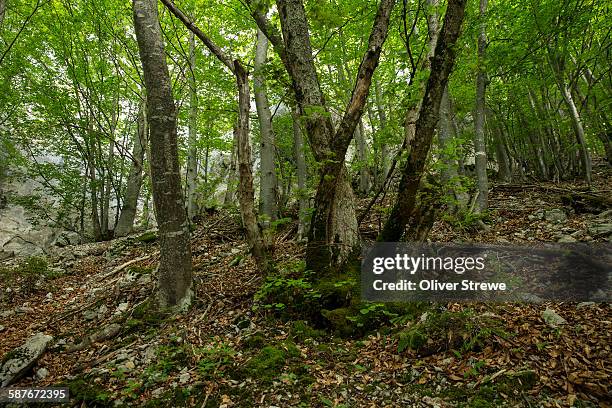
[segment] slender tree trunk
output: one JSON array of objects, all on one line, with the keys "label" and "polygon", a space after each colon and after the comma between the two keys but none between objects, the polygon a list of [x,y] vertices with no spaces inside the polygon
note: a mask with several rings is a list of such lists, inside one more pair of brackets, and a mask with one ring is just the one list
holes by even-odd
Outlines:
[{"label": "slender tree trunk", "polygon": [[147,142],[147,137],[148,131],[146,126],[145,107],[142,103],[139,110],[137,125],[137,131],[134,136],[134,142],[132,153],[132,162],[128,178],[124,200],[124,204],[115,231],[114,236],[119,237],[127,235],[132,231],[137,210],[139,197],[143,179],[143,166],[145,151],[144,147]]},{"label": "slender tree trunk", "polygon": [[464,16],[465,7],[467,0],[449,0],[443,26],[437,42],[431,66],[431,72],[428,80],[415,129],[416,138],[411,142],[410,153],[404,165],[396,199],[379,238],[380,241],[392,242],[400,240],[414,212],[418,190],[438,120],[442,95],[455,61],[455,45],[459,36]]},{"label": "slender tree trunk", "polygon": [[316,160],[322,165],[310,230],[306,256],[308,268],[324,274],[335,271],[358,248],[359,234],[352,191],[344,162],[346,151],[354,135],[355,129],[362,114],[374,71],[378,64],[381,49],[387,35],[390,13],[394,4],[394,0],[381,0],[368,43],[368,49],[361,62],[351,98],[336,132],[334,127],[322,93],[313,59],[306,14],[302,0],[277,0],[284,44],[276,40],[275,48],[284,48],[281,57],[291,78],[300,116],[304,119],[305,127]]},{"label": "slender tree trunk", "polygon": [[109,140],[107,166],[102,191],[102,195],[101,228],[104,239],[111,239],[111,234],[109,222],[110,216],[110,203],[111,193],[114,162],[114,139]]},{"label": "slender tree trunk", "polygon": [[585,134],[580,115],[572,97],[570,89],[564,78],[564,70],[563,63],[553,50],[548,47],[548,52],[549,62],[553,71],[559,91],[568,110],[570,115],[572,125],[578,145],[584,178],[587,183],[591,185],[592,177],[592,165],[591,160],[586,143]]},{"label": "slender tree trunk", "polygon": [[[434,54],[439,34],[438,23],[438,17],[437,8],[439,4],[439,0],[427,0],[427,8],[432,12],[427,16],[428,34],[429,38],[426,58],[424,58],[422,65],[422,69],[426,71],[430,69],[431,64],[431,60]],[[417,104],[413,106],[407,111],[404,124],[405,142],[409,149],[416,135],[416,123],[418,119],[421,108],[422,98]],[[423,93],[425,89],[425,84],[421,82],[419,89],[419,94]]]},{"label": "slender tree trunk", "polygon": [[452,116],[450,99],[447,85],[443,92],[440,108],[440,117],[438,127],[438,139],[441,152],[441,159],[444,164],[442,172],[443,188],[447,190],[446,194],[448,201],[448,206],[451,213],[456,213],[465,210],[469,200],[467,193],[463,190],[460,182],[458,178],[458,165],[457,160],[454,156],[455,149],[453,140],[455,136],[452,124]]},{"label": "slender tree trunk", "polygon": [[[476,108],[474,120],[475,128],[474,139],[475,161],[478,191],[478,196],[476,202],[476,212],[481,212],[486,210],[488,206],[488,189],[487,166],[486,144],[485,135],[485,104],[487,80],[487,75],[485,65],[487,41],[486,30],[486,25],[484,21],[481,24],[478,39],[478,71],[476,81]],[[480,18],[484,20],[486,16],[487,0],[480,0]]]},{"label": "slender tree trunk", "polygon": [[181,183],[177,143],[177,115],[171,88],[171,82],[165,57],[164,47],[156,0],[133,0],[134,22],[140,56],[143,66],[144,80],[147,93],[147,118],[149,127],[150,147],[150,162],[154,205],[159,228],[160,248],[160,262],[158,270],[158,301],[161,308],[174,307],[185,309],[189,307],[193,296],[192,270],[189,231],[181,188]]},{"label": "slender tree trunk", "polygon": [[[606,112],[598,107],[597,101],[593,96],[593,107],[591,107],[587,100],[587,96],[584,95],[576,82],[574,88],[579,99],[582,103],[586,110],[588,115],[592,118],[593,121],[597,123],[595,133],[602,143],[605,151],[608,164],[612,166],[612,124],[608,119]],[[586,78],[591,78],[591,74],[589,74]]]},{"label": "slender tree trunk", "polygon": [[[501,182],[507,183],[511,182],[512,176],[511,168],[510,163],[510,158],[506,147],[505,140],[502,129],[499,123],[495,123],[495,139],[496,155],[498,166],[499,171],[498,175]],[[493,119],[488,122],[493,122]]]},{"label": "slender tree trunk", "polygon": [[5,14],[6,6],[6,0],[0,0],[0,28],[2,27]]},{"label": "slender tree trunk", "polygon": [[306,171],[305,148],[302,132],[299,121],[299,116],[295,108],[292,111],[294,146],[294,152],[296,163],[297,182],[298,188],[297,194],[298,200],[299,210],[298,240],[304,239],[307,229],[308,209],[309,205],[307,196],[306,185],[307,176]]},{"label": "slender tree trunk", "polygon": [[230,162],[228,170],[226,185],[226,190],[224,198],[224,206],[230,206],[235,204],[235,199],[236,187],[237,165],[238,141],[237,134],[235,131],[234,133],[231,156],[230,157]]},{"label": "slender tree trunk", "polygon": [[263,273],[267,273],[270,268],[269,260],[262,236],[262,232],[256,217],[252,170],[251,157],[251,150],[249,136],[249,125],[250,93],[248,75],[237,59],[234,64],[239,96],[239,118],[236,130],[238,164],[239,168],[239,186],[238,197],[240,204],[242,219],[247,233],[247,237],[255,260],[259,270]]},{"label": "slender tree trunk", "polygon": [[251,246],[251,250],[260,271],[266,274],[271,268],[262,236],[262,232],[257,221],[255,206],[249,132],[250,91],[248,74],[240,60],[232,58],[220,48],[205,34],[181,11],[169,0],[162,0],[163,4],[195,34],[215,56],[222,63],[229,68],[235,77],[238,93],[238,121],[234,133],[234,142],[239,169],[239,176],[238,197],[243,223],[247,232],[247,238]]},{"label": "slender tree trunk", "polygon": [[188,142],[187,177],[187,212],[189,220],[193,220],[198,213],[198,206],[196,194],[197,185],[198,165],[197,132],[197,93],[195,71],[196,64],[195,57],[195,37],[193,33],[190,33],[189,42],[189,55],[190,73],[189,84],[190,90],[189,111]]},{"label": "slender tree trunk", "polygon": [[255,100],[261,133],[260,158],[260,202],[261,214],[265,215],[264,225],[268,225],[270,220],[276,220],[278,212],[277,198],[278,194],[274,155],[275,137],[272,126],[272,122],[268,99],[266,94],[265,77],[263,70],[266,62],[268,47],[268,42],[267,38],[261,30],[258,30],[257,37],[257,43],[255,61],[255,72],[253,77]]},{"label": "slender tree trunk", "polygon": [[96,147],[93,141],[93,134],[91,126],[91,118],[90,120],[87,145],[88,145],[87,151],[87,155],[89,175],[90,200],[91,210],[91,215],[94,239],[95,241],[99,241],[103,240],[103,236],[100,221],[100,216],[98,208],[99,203],[98,196],[98,191],[99,187],[98,185],[96,165],[95,152]]},{"label": "slender tree trunk", "polygon": [[[387,177],[390,167],[390,155],[389,144],[384,138],[380,144],[381,162],[381,171],[377,180],[377,188],[382,187]],[[387,127],[387,121],[386,112],[382,96],[382,92],[379,81],[375,80],[374,82],[376,106],[380,123],[380,127],[379,131],[384,135]]]},{"label": "slender tree trunk", "polygon": [[370,186],[369,179],[368,163],[367,150],[367,146],[363,124],[361,120],[359,122],[359,126],[356,127],[355,134],[355,141],[357,149],[357,158],[359,162],[359,192],[364,195],[368,194]]}]

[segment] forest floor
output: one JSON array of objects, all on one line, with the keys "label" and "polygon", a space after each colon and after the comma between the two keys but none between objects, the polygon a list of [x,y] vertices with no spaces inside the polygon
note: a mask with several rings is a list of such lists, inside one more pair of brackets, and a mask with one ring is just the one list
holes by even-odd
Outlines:
[{"label": "forest floor", "polygon": [[[149,310],[147,299],[155,287],[151,274],[158,260],[158,245],[143,235],[61,249],[50,259],[45,281],[29,279],[27,274],[0,282],[0,357],[41,331],[55,339],[30,373],[14,385],[22,386],[70,385],[73,406],[86,406],[309,407],[482,407],[511,406],[540,407],[610,407],[612,308],[606,303],[487,304],[483,303],[429,305],[357,338],[344,338],[316,328],[301,320],[276,318],[265,306],[254,311],[254,297],[266,279],[256,272],[235,213],[222,212],[204,220],[193,233],[192,243],[197,295],[194,305],[185,315],[161,316]],[[445,221],[436,222],[429,239],[435,241],[464,241],[524,244],[565,240],[608,242],[608,237],[599,226],[611,223],[611,211],[577,213],[563,203],[564,190],[581,191],[581,183],[535,184],[521,187],[493,186],[489,231],[463,230]],[[302,259],[305,245],[293,241],[294,225],[285,225],[277,234],[275,257],[278,265],[290,268]],[[402,343],[402,334],[419,325],[428,336],[425,351]],[[609,193],[610,171],[600,169],[594,190]],[[550,308],[566,322],[555,327],[544,321],[542,311]],[[378,228],[375,214],[363,224],[366,234]],[[565,216],[544,211],[561,209]],[[112,335],[100,336],[101,328]]]}]

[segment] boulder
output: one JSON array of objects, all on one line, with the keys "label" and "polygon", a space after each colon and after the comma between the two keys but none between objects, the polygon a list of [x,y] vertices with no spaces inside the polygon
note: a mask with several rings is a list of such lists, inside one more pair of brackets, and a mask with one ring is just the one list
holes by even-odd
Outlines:
[{"label": "boulder", "polygon": [[546,221],[552,222],[555,223],[561,223],[567,220],[567,216],[563,210],[556,208],[558,209],[553,209],[545,211],[544,217]]},{"label": "boulder", "polygon": [[42,333],[38,333],[26,341],[26,343],[10,352],[3,357],[3,362],[0,368],[0,386],[5,387],[13,383],[23,377],[35,364],[38,359],[42,356],[48,345],[53,340],[52,336]]},{"label": "boulder", "polygon": [[596,237],[599,236],[606,236],[612,234],[612,223],[596,223],[588,226],[588,233]]},{"label": "boulder", "polygon": [[544,311],[543,311],[541,315],[544,321],[550,326],[554,328],[567,323],[567,321],[553,310],[548,308]]}]

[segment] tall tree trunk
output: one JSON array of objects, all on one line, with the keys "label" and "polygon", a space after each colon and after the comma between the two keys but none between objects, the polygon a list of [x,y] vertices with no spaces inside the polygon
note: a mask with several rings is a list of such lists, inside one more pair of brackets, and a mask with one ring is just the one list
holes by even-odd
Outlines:
[{"label": "tall tree trunk", "polygon": [[90,203],[91,209],[91,216],[94,240],[99,241],[103,240],[103,236],[100,223],[99,202],[98,197],[99,183],[97,178],[96,157],[96,147],[95,145],[91,118],[88,119],[88,133],[86,143],[86,150],[89,174]]},{"label": "tall tree trunk", "polygon": [[[381,49],[386,38],[391,10],[394,4],[394,0],[381,0],[368,43],[368,49],[361,62],[351,98],[337,130],[335,130],[322,93],[313,59],[306,14],[301,0],[277,0],[284,43],[278,42],[278,37],[267,35],[277,49],[282,49],[281,57],[291,78],[300,116],[304,119],[305,128],[316,160],[322,164],[319,184],[317,190],[306,255],[306,261],[309,269],[322,273],[336,271],[348,256],[356,250],[359,240],[359,234],[352,191],[344,162],[346,151],[354,135],[355,129],[362,114],[374,71],[377,67]],[[266,24],[261,24],[261,19],[256,19],[263,31],[267,28]]]},{"label": "tall tree trunk", "polygon": [[454,140],[455,136],[452,124],[452,109],[448,89],[448,85],[444,89],[440,106],[440,116],[438,130],[438,139],[441,152],[440,156],[444,166],[442,172],[443,187],[446,191],[446,196],[448,200],[448,207],[451,213],[457,213],[465,210],[469,200],[467,193],[463,190],[458,177],[458,163],[456,158],[453,154],[456,150],[454,146]]},{"label": "tall tree trunk", "polygon": [[[378,188],[382,187],[387,177],[390,167],[390,155],[389,144],[384,138],[380,144],[381,164],[381,171],[376,183]],[[379,131],[384,135],[387,127],[387,121],[386,112],[382,96],[382,92],[379,81],[375,80],[374,82],[376,106],[380,123]]]},{"label": "tall tree trunk", "polygon": [[[426,71],[430,69],[439,34],[438,23],[438,17],[437,8],[439,4],[439,0],[427,0],[427,8],[431,11],[427,18],[428,32],[429,41],[428,42],[428,51],[426,56],[423,60],[422,69]],[[408,109],[405,118],[404,129],[405,143],[409,150],[412,142],[416,136],[416,125],[423,100],[422,98],[417,104]],[[419,93],[420,94],[424,92],[425,84],[420,82]],[[412,82],[412,78],[409,80]]]},{"label": "tall tree trunk", "polygon": [[265,77],[263,70],[266,62],[268,46],[268,39],[261,30],[258,30],[257,37],[257,43],[255,61],[255,72],[253,76],[255,100],[258,116],[261,134],[260,155],[260,202],[261,214],[265,215],[264,225],[268,225],[270,220],[276,220],[278,212],[277,198],[278,194],[274,155],[275,137],[272,126],[272,122],[268,99],[266,94]]},{"label": "tall tree trunk", "polygon": [[6,0],[0,0],[0,28],[2,27],[5,14],[6,6]]},{"label": "tall tree trunk", "polygon": [[187,178],[187,212],[189,220],[193,220],[198,213],[198,206],[196,194],[197,185],[198,165],[197,132],[197,93],[195,71],[195,37],[193,33],[190,33],[189,42],[189,59],[190,69],[189,86],[190,90],[189,111],[188,140]]},{"label": "tall tree trunk", "polygon": [[228,170],[226,185],[226,190],[224,198],[224,206],[230,206],[235,204],[236,182],[237,171],[238,137],[236,132],[234,132],[231,155]]},{"label": "tall tree trunk", "polygon": [[356,127],[355,134],[355,141],[357,149],[357,157],[359,164],[359,192],[364,195],[368,195],[370,186],[369,179],[368,161],[367,150],[367,146],[363,124],[361,120],[359,122],[359,126]]},{"label": "tall tree trunk", "polygon": [[139,197],[143,179],[143,165],[145,154],[145,149],[144,147],[147,142],[147,135],[148,133],[145,114],[146,107],[142,104],[140,104],[137,123],[137,131],[134,136],[134,143],[131,158],[132,162],[128,178],[124,200],[124,204],[114,234],[115,238],[127,235],[132,231],[137,210]]},{"label": "tall tree trunk", "polygon": [[416,138],[411,142],[410,153],[403,167],[397,195],[389,217],[379,237],[380,241],[394,242],[400,240],[414,212],[418,190],[438,120],[441,100],[455,61],[455,45],[459,36],[464,16],[465,7],[467,0],[449,0],[443,26],[438,39],[432,60],[431,69],[415,128]]},{"label": "tall tree trunk", "polygon": [[147,93],[147,118],[149,127],[150,147],[150,158],[153,197],[159,230],[160,246],[160,262],[158,270],[158,300],[160,308],[175,307],[181,309],[189,308],[193,295],[191,253],[188,223],[186,217],[181,185],[177,143],[177,115],[171,88],[171,82],[167,65],[156,0],[133,0],[134,23],[140,56],[143,66],[144,80]]},{"label": "tall tree trunk", "polygon": [[272,269],[267,254],[267,250],[262,237],[262,232],[258,223],[255,208],[249,129],[250,91],[248,74],[240,60],[232,58],[220,48],[207,36],[181,11],[177,8],[171,0],[162,0],[163,4],[195,34],[215,56],[221,62],[230,69],[236,80],[238,95],[238,120],[234,133],[234,143],[239,169],[239,176],[238,197],[243,223],[247,232],[247,238],[251,247],[251,251],[259,269],[263,274]]},{"label": "tall tree trunk", "polygon": [[569,112],[573,129],[575,134],[576,140],[578,144],[583,173],[585,180],[589,184],[591,184],[592,178],[592,165],[590,155],[586,143],[585,134],[580,115],[573,99],[569,86],[565,80],[564,75],[564,65],[560,57],[549,47],[548,52],[549,63],[553,71],[556,82],[565,104]]},{"label": "tall tree trunk", "polygon": [[236,129],[237,149],[239,172],[239,187],[238,195],[243,223],[247,233],[247,237],[255,260],[259,270],[263,273],[268,273],[270,266],[267,251],[263,239],[261,229],[257,221],[256,215],[251,158],[251,150],[249,136],[249,121],[250,93],[248,75],[238,60],[234,61],[234,72],[237,82],[239,98],[239,114],[238,125]]},{"label": "tall tree trunk", "polygon": [[[593,107],[591,107],[587,100],[587,96],[583,94],[577,82],[574,86],[574,88],[578,97],[581,101],[587,112],[587,113],[597,125],[595,125],[595,133],[602,143],[605,151],[608,164],[612,166],[612,124],[608,119],[606,112],[598,107],[597,100],[593,96]],[[585,75],[585,78],[591,78],[592,74]],[[587,68],[585,71],[591,72]]]},{"label": "tall tree trunk", "polygon": [[487,80],[487,75],[485,65],[487,41],[486,30],[486,24],[484,20],[486,16],[487,0],[480,0],[480,17],[483,21],[481,23],[478,39],[478,71],[476,81],[476,107],[474,120],[475,128],[474,138],[475,164],[477,180],[478,192],[476,203],[476,212],[481,212],[486,210],[488,206],[488,193],[487,162],[485,132],[485,104]]},{"label": "tall tree trunk", "polygon": [[293,133],[294,141],[294,152],[296,164],[297,181],[298,189],[297,193],[299,210],[298,240],[304,239],[307,229],[308,209],[309,205],[307,196],[306,185],[307,176],[306,171],[305,148],[302,132],[299,121],[299,116],[294,107],[292,110]]},{"label": "tall tree trunk", "polygon": [[109,140],[108,152],[108,156],[105,176],[103,180],[102,197],[101,226],[102,233],[105,239],[110,239],[112,234],[111,234],[109,222],[110,216],[110,201],[113,178],[114,158],[114,139]]},{"label": "tall tree trunk", "polygon": [[[498,166],[498,177],[502,182],[507,183],[511,182],[512,176],[511,168],[510,163],[510,158],[506,146],[505,139],[501,125],[499,123],[495,123],[494,130],[495,128],[495,139],[496,155]],[[489,123],[493,122],[492,118]]]}]

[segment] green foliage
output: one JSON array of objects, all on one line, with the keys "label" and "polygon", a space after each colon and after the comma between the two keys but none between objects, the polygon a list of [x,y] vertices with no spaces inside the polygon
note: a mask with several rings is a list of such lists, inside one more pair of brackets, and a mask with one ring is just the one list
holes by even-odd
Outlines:
[{"label": "green foliage", "polygon": [[46,258],[34,256],[21,261],[16,266],[10,267],[0,267],[0,279],[8,286],[18,286],[23,294],[29,294],[35,291],[37,283],[45,279],[53,279],[61,276],[58,272],[49,268]]},{"label": "green foliage", "polygon": [[92,378],[82,377],[78,377],[66,384],[69,388],[71,401],[80,402],[86,406],[107,407],[112,407],[113,405],[110,394],[102,387],[93,383]]},{"label": "green foliage", "polygon": [[477,316],[470,309],[459,312],[442,311],[432,310],[427,312],[419,322],[403,330],[398,333],[398,352],[402,352],[407,349],[411,349],[425,355],[445,350],[455,350],[459,358],[462,352],[484,349],[486,345],[495,343],[494,338],[506,338],[510,335],[505,332],[500,321],[487,316]]},{"label": "green foliage", "polygon": [[198,371],[204,379],[213,379],[222,377],[225,375],[225,371],[232,364],[233,358],[236,353],[233,348],[221,342],[217,343],[214,343],[202,348],[198,348],[194,351],[197,361]]}]

